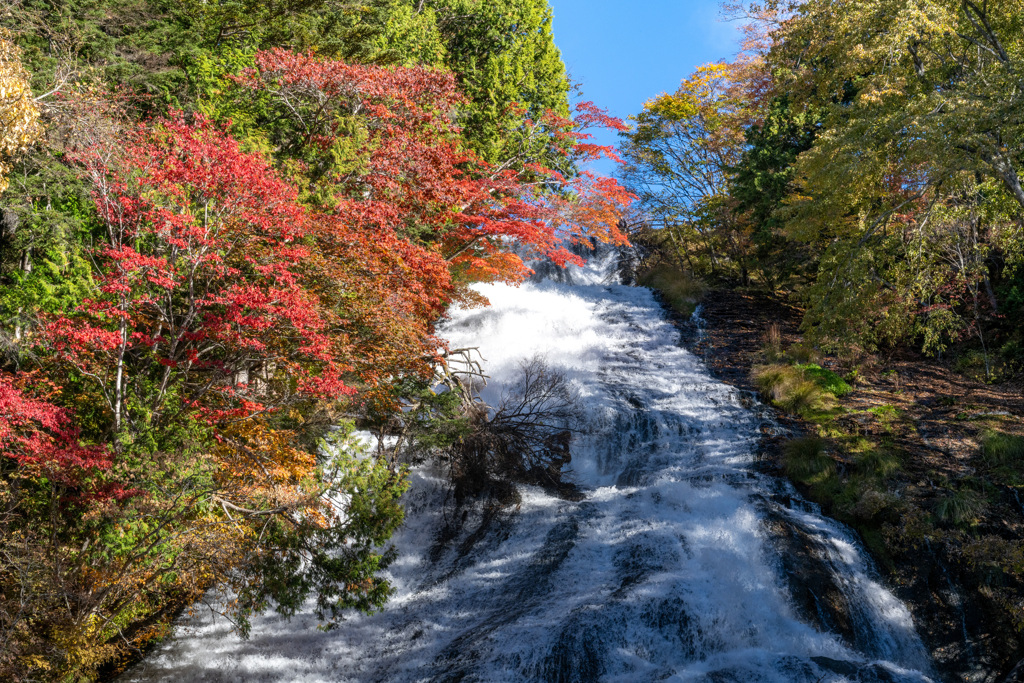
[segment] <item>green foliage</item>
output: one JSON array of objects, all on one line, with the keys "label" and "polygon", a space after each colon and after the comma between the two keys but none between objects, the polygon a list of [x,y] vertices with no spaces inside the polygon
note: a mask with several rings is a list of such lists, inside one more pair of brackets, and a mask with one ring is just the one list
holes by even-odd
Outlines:
[{"label": "green foliage", "polygon": [[[862,354],[910,343],[933,355],[959,357],[962,372],[985,381],[1002,381],[1024,369],[1024,340],[1019,323],[1024,291],[1024,180],[1024,126],[1014,113],[1024,49],[1020,8],[1016,2],[961,3],[954,0],[874,0],[857,3],[810,0],[798,3],[757,3],[751,7],[755,31],[746,51],[733,62],[699,67],[675,94],[656,97],[636,117],[636,128],[624,137],[625,177],[640,197],[648,221],[668,237],[644,241],[660,256],[705,276],[741,275],[743,282],[786,294],[806,306],[802,329],[809,344],[827,353]],[[716,81],[707,74],[730,73],[732,87],[700,89]],[[795,11],[787,21],[778,21],[786,7]],[[721,132],[732,116],[732,137]]]},{"label": "green foliage", "polygon": [[798,374],[791,366],[784,364],[775,364],[755,369],[754,374],[755,381],[762,396],[774,401],[781,398],[786,387],[798,380]]},{"label": "green foliage", "polygon": [[833,404],[828,398],[826,393],[822,391],[817,383],[805,380],[794,383],[785,390],[777,401],[778,405],[788,412],[804,416],[831,408]]},{"label": "green foliage", "polygon": [[338,517],[326,524],[277,519],[269,520],[264,530],[274,550],[261,555],[245,566],[234,585],[239,597],[233,611],[243,634],[248,634],[251,614],[271,608],[287,617],[293,616],[312,595],[315,599],[315,610],[325,629],[333,629],[346,610],[355,609],[367,613],[380,610],[392,592],[390,584],[378,575],[396,558],[396,549],[385,545],[404,520],[404,511],[399,500],[408,487],[406,472],[391,470],[386,461],[372,457],[352,434],[352,428],[349,424],[328,435],[322,445],[318,480],[327,499],[345,502],[332,513]]},{"label": "green foliage", "polygon": [[15,364],[21,363],[22,341],[42,316],[62,313],[72,309],[94,290],[88,247],[101,228],[83,183],[56,159],[45,154],[39,154],[19,164],[14,182],[5,196],[10,208],[3,210],[6,228],[0,231],[0,337],[6,341],[2,350],[6,361]]},{"label": "green foliage", "polygon": [[121,86],[163,105],[178,100],[183,85],[182,72],[175,66],[176,57],[199,42],[190,18],[181,4],[170,0],[74,0],[57,4],[40,0],[11,3],[0,22],[19,32],[28,68],[34,77],[34,91],[47,92],[65,80],[79,80],[92,85]]},{"label": "green foliage", "polygon": [[827,411],[834,407],[834,396],[800,365],[774,364],[753,369],[755,381],[762,395],[787,412],[807,417]]},{"label": "green foliage", "polygon": [[806,276],[811,275],[814,263],[807,245],[789,239],[782,230],[784,222],[779,215],[784,199],[790,194],[795,176],[795,162],[799,154],[810,149],[821,122],[806,111],[795,111],[788,96],[774,98],[762,122],[749,127],[745,132],[747,147],[730,180],[729,194],[737,201],[736,211],[752,224],[753,255],[769,290],[797,275]]},{"label": "green foliage", "polygon": [[541,147],[520,150],[516,133],[525,118],[540,119],[546,109],[567,116],[569,84],[562,61],[551,32],[552,12],[547,0],[510,0],[501,4],[482,0],[438,0],[434,5],[440,33],[446,48],[444,64],[458,76],[461,89],[472,103],[464,123],[467,140],[485,160],[496,163],[518,157],[525,161],[551,163],[557,161]]}]

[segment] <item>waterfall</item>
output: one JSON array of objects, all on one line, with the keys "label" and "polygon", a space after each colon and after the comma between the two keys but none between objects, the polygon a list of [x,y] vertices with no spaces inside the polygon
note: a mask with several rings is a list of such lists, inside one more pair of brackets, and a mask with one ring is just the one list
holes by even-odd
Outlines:
[{"label": "waterfall", "polygon": [[524,359],[540,356],[571,379],[585,401],[585,427],[573,443],[568,476],[585,493],[581,500],[566,501],[533,487],[524,487],[520,505],[503,509],[477,507],[453,517],[443,476],[426,465],[413,470],[406,525],[393,539],[401,555],[388,572],[397,592],[381,614],[352,616],[331,632],[318,631],[311,612],[286,621],[272,614],[255,619],[250,640],[239,640],[225,621],[203,614],[181,619],[176,636],[157,648],[125,681],[554,681],[608,681],[805,682],[931,681],[934,674],[907,609],[883,585],[854,534],[801,499],[787,483],[759,472],[753,463],[766,416],[745,406],[738,391],[713,379],[699,358],[677,344],[678,331],[666,321],[650,290],[616,284],[614,253],[607,253],[554,279],[537,279],[518,286],[479,285],[491,307],[454,311],[442,330],[454,347],[479,347],[491,379],[483,397],[494,405]]}]

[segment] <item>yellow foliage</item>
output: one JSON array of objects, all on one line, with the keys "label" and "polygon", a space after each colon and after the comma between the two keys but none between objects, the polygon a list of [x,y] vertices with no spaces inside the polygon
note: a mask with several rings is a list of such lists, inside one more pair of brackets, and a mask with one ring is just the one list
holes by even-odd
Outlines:
[{"label": "yellow foliage", "polygon": [[42,128],[39,122],[39,110],[32,96],[28,74],[22,65],[19,48],[14,44],[12,35],[7,29],[0,29],[0,192],[6,190],[8,183],[7,176],[11,168],[3,157],[9,157],[23,151],[41,136]]},{"label": "yellow foliage", "polygon": [[312,480],[316,473],[316,460],[315,455],[295,445],[295,434],[288,430],[276,430],[260,420],[250,420],[228,426],[222,431],[219,445],[213,454],[219,463],[218,483],[226,496],[233,500],[258,505],[297,507],[310,495],[301,485]]},{"label": "yellow foliage", "polygon": [[666,120],[673,121],[678,121],[690,118],[697,114],[697,108],[691,99],[677,95],[663,94],[658,97],[645,103],[644,108],[654,114]]}]

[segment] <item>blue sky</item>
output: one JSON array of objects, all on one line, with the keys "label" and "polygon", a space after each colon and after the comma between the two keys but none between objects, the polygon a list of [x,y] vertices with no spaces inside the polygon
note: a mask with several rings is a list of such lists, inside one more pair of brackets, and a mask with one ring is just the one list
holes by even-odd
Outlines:
[{"label": "blue sky", "polygon": [[[739,33],[735,24],[720,21],[719,0],[549,0],[554,12],[554,36],[572,80],[582,82],[584,98],[610,110],[612,114],[624,118],[639,111],[645,101],[663,92],[672,92],[698,65],[733,56],[738,48]],[[600,142],[614,144],[616,136],[605,136]],[[597,168],[606,173],[612,170],[611,165],[602,165]]]}]

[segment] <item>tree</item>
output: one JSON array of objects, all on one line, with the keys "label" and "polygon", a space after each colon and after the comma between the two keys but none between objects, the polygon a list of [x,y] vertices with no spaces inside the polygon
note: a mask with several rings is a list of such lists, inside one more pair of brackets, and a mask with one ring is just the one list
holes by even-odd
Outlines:
[{"label": "tree", "polygon": [[[435,5],[439,30],[446,45],[445,65],[457,75],[460,90],[472,104],[465,119],[466,135],[471,148],[489,163],[500,164],[511,156],[508,143],[525,119],[540,120],[548,110],[563,116],[568,115],[567,98],[569,83],[551,32],[552,13],[547,0],[520,0],[499,4],[475,0],[438,0]],[[549,137],[536,150],[540,155],[535,161],[568,173],[571,168],[559,165],[559,152],[549,147],[557,138]]]},{"label": "tree", "polygon": [[56,387],[32,374],[26,374],[16,378],[3,372],[0,376],[0,452],[6,460],[2,468],[16,467],[19,478],[42,477],[54,480],[65,487],[82,491],[89,491],[88,478],[100,471],[109,469],[111,465],[111,452],[102,446],[82,446],[79,442],[80,433],[66,411],[42,398],[27,395],[23,388],[35,379],[37,394],[41,388],[57,393]]},{"label": "tree", "polygon": [[[292,122],[274,141],[284,154],[304,160],[302,181],[314,196],[351,224],[383,236],[392,231],[412,244],[433,248],[454,270],[468,269],[477,277],[515,279],[523,277],[522,261],[508,250],[509,238],[521,247],[563,263],[576,258],[560,246],[563,233],[622,240],[614,223],[605,221],[591,225],[569,221],[565,202],[548,198],[574,198],[576,206],[589,201],[619,203],[630,199],[614,184],[583,173],[571,177],[545,165],[525,151],[496,166],[464,148],[457,127],[451,123],[456,108],[464,103],[450,74],[429,69],[367,67],[277,50],[257,54],[256,66],[239,76],[243,87],[264,95],[278,118]],[[575,120],[549,111],[536,121],[528,118],[515,145],[527,151],[543,140],[558,139],[560,144],[551,150],[569,167],[610,152],[608,148],[591,144],[586,129],[598,125],[622,126],[588,102],[579,104]],[[572,227],[559,233],[555,218]]]},{"label": "tree", "polygon": [[[344,338],[330,335],[331,317],[301,285],[300,265],[310,252],[302,243],[307,217],[295,194],[258,155],[241,153],[237,143],[200,116],[193,125],[179,117],[163,121],[151,132],[143,128],[130,134],[123,149],[86,149],[78,153],[94,184],[96,205],[106,230],[106,244],[97,250],[99,292],[84,302],[77,316],[56,319],[46,332],[53,349],[78,372],[92,379],[104,398],[115,432],[146,415],[155,420],[168,419],[166,401],[173,388],[179,388],[184,408],[214,422],[257,414],[298,400],[351,394],[342,379],[350,352]],[[287,389],[278,383],[288,375]]]},{"label": "tree", "polygon": [[[825,139],[839,146],[847,134],[859,136],[870,130],[871,147],[900,140],[906,144],[910,161],[927,155],[933,179],[962,171],[979,171],[998,179],[1022,207],[1024,198],[1019,174],[1022,124],[1012,113],[1020,106],[1020,64],[1024,56],[1019,5],[1011,1],[1002,2],[877,0],[857,3],[835,0],[806,2],[786,27],[773,59],[790,73],[796,92],[828,105],[836,131]],[[865,127],[868,120],[873,121],[874,129]]]},{"label": "tree", "polygon": [[[18,516],[27,576],[57,575],[53,590],[36,581],[22,587],[48,617],[24,635],[41,649],[39,665],[60,672],[89,671],[119,653],[163,632],[176,605],[193,601],[211,584],[232,581],[241,599],[227,608],[244,629],[248,614],[272,601],[286,614],[311,592],[318,595],[327,620],[349,607],[371,610],[387,598],[389,587],[375,576],[391,556],[381,547],[402,517],[395,501],[405,487],[403,473],[373,459],[362,463],[349,442],[332,451],[318,450],[319,439],[338,418],[332,405],[355,390],[345,382],[353,352],[335,314],[308,288],[307,210],[296,202],[297,192],[279,178],[260,155],[243,153],[235,141],[204,118],[176,117],[126,132],[123,148],[80,149],[75,155],[91,178],[107,241],[95,250],[97,290],[74,313],[56,318],[36,338],[57,361],[47,367],[53,377],[63,369],[64,401],[93,406],[94,436],[112,442],[109,471],[135,493],[89,509],[82,523],[66,524],[63,512],[31,526],[31,506]],[[35,529],[64,529],[45,542]],[[47,480],[37,481],[45,500]]]},{"label": "tree", "polygon": [[784,208],[784,200],[792,193],[797,156],[811,148],[820,124],[817,118],[806,112],[794,112],[788,98],[784,95],[772,100],[763,119],[745,130],[746,145],[729,181],[729,194],[736,202],[736,211],[741,221],[747,224],[751,237],[752,256],[767,286],[772,290],[784,279],[799,274],[805,277],[813,274],[813,259],[803,243],[788,238],[783,231],[784,221],[780,215]]},{"label": "tree", "polygon": [[[780,27],[769,58],[795,112],[814,112],[823,122],[813,146],[801,154],[795,165],[796,190],[789,198],[784,213],[787,236],[812,244],[829,245],[818,282],[809,293],[808,331],[829,347],[849,341],[870,348],[883,339],[893,343],[921,333],[927,345],[934,325],[979,319],[976,314],[946,316],[930,302],[948,301],[949,284],[965,277],[986,293],[992,311],[998,308],[993,284],[1002,274],[1001,250],[1012,231],[1000,192],[1020,207],[1020,121],[1009,112],[1018,107],[1019,87],[1016,71],[1020,56],[1020,15],[1013,3],[878,1],[866,3],[806,2]],[[934,259],[917,257],[925,244],[935,248],[932,230],[938,222],[949,228],[943,243],[960,243],[959,234],[977,234],[975,255],[986,254],[983,268],[945,263],[946,275],[938,277]],[[844,320],[858,328],[858,321],[875,320],[863,334],[833,324]],[[986,176],[1001,185],[1001,191],[986,185]],[[941,217],[951,215],[963,217],[951,224]],[[881,321],[876,311],[888,311]]]},{"label": "tree", "polygon": [[0,195],[8,186],[7,176],[10,171],[9,157],[24,151],[40,137],[39,110],[32,95],[29,83],[29,76],[22,65],[19,48],[13,42],[14,38],[10,31],[0,28]]},{"label": "tree", "polygon": [[695,265],[691,257],[695,252],[707,261],[710,272],[715,273],[725,251],[746,273],[745,254],[748,236],[737,223],[728,195],[730,173],[740,162],[743,152],[744,130],[757,116],[755,102],[744,87],[749,77],[748,65],[743,61],[702,66],[671,95],[664,94],[645,104],[643,112],[636,116],[635,128],[625,136],[623,152],[627,162],[622,174],[627,186],[639,196],[640,204],[650,223],[668,231],[677,247],[682,269],[693,271],[703,267]]}]

